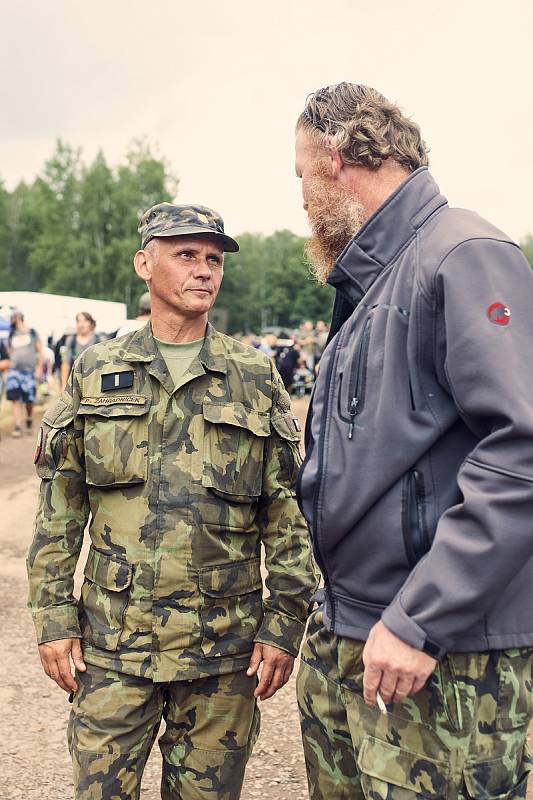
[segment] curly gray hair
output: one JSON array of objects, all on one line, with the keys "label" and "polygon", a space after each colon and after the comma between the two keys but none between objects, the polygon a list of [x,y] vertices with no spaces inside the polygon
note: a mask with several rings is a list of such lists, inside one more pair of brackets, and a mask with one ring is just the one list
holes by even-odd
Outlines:
[{"label": "curly gray hair", "polygon": [[298,118],[297,127],[307,129],[320,144],[337,150],[346,164],[354,164],[376,169],[387,159],[392,159],[410,171],[428,165],[428,149],[422,138],[418,125],[404,115],[400,108],[371,87],[344,82],[320,89],[308,96],[304,110]]}]

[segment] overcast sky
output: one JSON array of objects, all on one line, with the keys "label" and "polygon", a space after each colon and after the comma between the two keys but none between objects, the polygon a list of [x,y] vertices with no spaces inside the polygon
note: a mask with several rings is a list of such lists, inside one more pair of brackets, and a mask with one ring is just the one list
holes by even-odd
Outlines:
[{"label": "overcast sky", "polygon": [[298,181],[294,176],[293,134],[295,120],[310,90],[344,80],[372,85],[400,104],[419,124],[430,148],[431,170],[452,204],[474,209],[518,239],[533,231],[533,209],[528,191],[533,185],[533,78],[530,53],[533,41],[533,2],[529,0],[402,0],[327,0],[233,0],[196,2],[133,0],[30,0],[15,4],[0,0],[4,7],[1,64],[0,175],[10,190],[21,179],[32,180],[52,152],[57,136],[81,148],[87,161],[102,147],[110,165],[118,164],[134,137],[144,136],[158,147],[180,179],[178,201],[208,204],[223,213],[230,234],[286,228],[307,234]]}]

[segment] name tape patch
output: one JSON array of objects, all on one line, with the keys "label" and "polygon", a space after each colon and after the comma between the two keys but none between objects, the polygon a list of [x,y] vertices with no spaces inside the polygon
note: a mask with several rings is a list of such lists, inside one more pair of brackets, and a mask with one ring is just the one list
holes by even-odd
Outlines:
[{"label": "name tape patch", "polygon": [[117,403],[127,403],[131,405],[143,405],[147,402],[147,397],[136,395],[104,395],[106,396],[94,397],[86,397],[82,398],[81,403],[83,405],[96,406],[109,405]]}]

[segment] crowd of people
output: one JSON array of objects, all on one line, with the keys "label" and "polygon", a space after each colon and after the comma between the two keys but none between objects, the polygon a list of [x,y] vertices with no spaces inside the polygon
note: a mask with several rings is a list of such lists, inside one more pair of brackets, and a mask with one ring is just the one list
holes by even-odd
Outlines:
[{"label": "crowd of people", "polygon": [[146,291],[139,299],[137,317],[123,323],[121,327],[110,333],[97,332],[97,322],[88,311],[80,311],[75,315],[75,328],[67,331],[55,341],[49,336],[45,345],[36,329],[28,325],[21,310],[12,309],[7,337],[0,338],[0,401],[4,396],[12,405],[13,425],[12,438],[21,438],[25,432],[33,434],[33,411],[38,395],[45,398],[53,391],[55,382],[62,392],[66,385],[75,360],[89,347],[102,341],[129,333],[141,327],[150,319],[150,296]]},{"label": "crowd of people", "polygon": [[322,320],[318,320],[315,325],[311,320],[304,320],[296,331],[288,331],[280,330],[277,334],[272,332],[260,337],[253,334],[243,337],[243,341],[256,349],[260,350],[270,357],[278,370],[289,393],[296,396],[303,396],[311,391],[319,367],[319,363],[328,340],[329,326]]},{"label": "crowd of people", "polygon": [[[27,323],[22,312],[16,309],[11,312],[9,334],[0,340],[0,395],[12,403],[13,424],[12,437],[21,438],[25,431],[31,435],[33,431],[33,410],[38,394],[46,398],[53,390],[55,380],[62,391],[65,387],[74,362],[87,348],[102,341],[129,333],[141,327],[150,319],[150,296],[146,291],[139,299],[136,318],[124,322],[115,332],[97,332],[97,322],[88,311],[79,311],[75,318],[75,328],[66,332],[54,342],[51,336],[44,344],[36,330]],[[306,319],[297,330],[278,329],[277,333],[269,332],[261,336],[252,333],[239,337],[244,342],[268,355],[276,366],[288,391],[295,396],[303,396],[311,391],[328,338],[329,327],[322,319],[314,323]]]}]

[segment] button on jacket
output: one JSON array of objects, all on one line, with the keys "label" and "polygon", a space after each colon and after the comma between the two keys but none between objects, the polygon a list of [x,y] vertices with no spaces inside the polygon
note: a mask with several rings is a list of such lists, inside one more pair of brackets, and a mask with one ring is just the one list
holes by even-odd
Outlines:
[{"label": "button on jacket", "polygon": [[533,645],[533,274],[519,247],[503,233],[471,211],[449,207],[426,167],[414,172],[371,217],[341,255],[329,279],[352,310],[324,352],[313,400],[306,458],[299,481],[299,497],[327,583],[324,621],[336,634],[363,640],[379,618],[402,640],[437,657],[450,650],[470,652]]},{"label": "button on jacket", "polygon": [[[148,325],[136,332],[90,348],[76,362],[67,390],[44,417],[36,454],[37,470],[42,482],[34,539],[28,557],[30,603],[39,642],[82,636],[86,662],[159,681],[183,680],[246,668],[255,640],[297,654],[316,581],[306,528],[295,501],[293,486],[299,463],[299,431],[279,377],[266,356],[214,331],[209,325],[204,345],[189,369],[188,381],[176,390]],[[79,605],[73,597],[73,578],[85,527],[90,517],[90,546]],[[262,600],[261,542],[264,546],[269,597]]]}]

